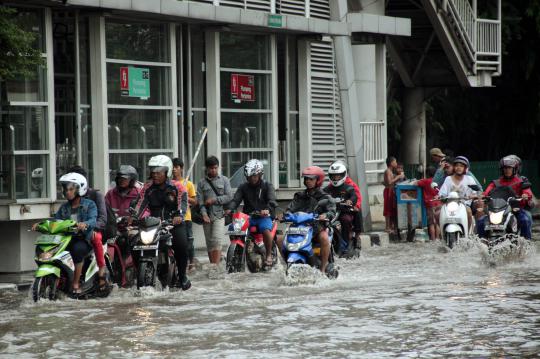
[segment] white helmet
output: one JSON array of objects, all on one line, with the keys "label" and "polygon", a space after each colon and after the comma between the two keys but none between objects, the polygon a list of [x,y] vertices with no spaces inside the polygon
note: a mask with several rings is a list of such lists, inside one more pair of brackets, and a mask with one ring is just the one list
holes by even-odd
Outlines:
[{"label": "white helmet", "polygon": [[264,167],[261,161],[257,159],[251,159],[245,164],[244,169],[244,174],[246,178],[252,176],[260,174],[261,176],[264,172]]},{"label": "white helmet", "polygon": [[43,178],[44,173],[43,168],[39,167],[41,168],[36,168],[32,171],[31,175],[31,178]]},{"label": "white helmet", "polygon": [[150,167],[150,172],[166,172],[168,178],[172,178],[172,170],[173,166],[172,161],[168,156],[164,155],[158,155],[151,158],[148,163],[148,167]]},{"label": "white helmet", "polygon": [[82,197],[82,196],[86,195],[88,188],[87,180],[86,179],[83,175],[77,173],[71,172],[73,173],[68,173],[62,176],[59,180],[59,181],[62,185],[67,184],[73,184],[76,186],[77,190],[77,194]]},{"label": "white helmet", "polygon": [[[328,174],[330,181],[334,187],[338,187],[342,185],[345,181],[347,177],[347,169],[343,161],[336,161],[329,167]],[[340,180],[336,181],[332,181],[332,175],[336,175],[334,174],[338,174],[343,176]]]}]

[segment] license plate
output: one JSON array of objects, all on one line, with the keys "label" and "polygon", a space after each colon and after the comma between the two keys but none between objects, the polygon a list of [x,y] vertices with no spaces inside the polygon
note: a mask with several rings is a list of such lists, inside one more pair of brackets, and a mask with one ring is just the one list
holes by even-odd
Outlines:
[{"label": "license plate", "polygon": [[310,232],[308,227],[289,227],[287,231],[287,234],[294,235],[305,235]]},{"label": "license plate", "polygon": [[158,249],[158,245],[138,245],[133,247],[133,250],[153,250]]},{"label": "license plate", "polygon": [[226,235],[233,236],[245,236],[246,234],[246,232],[244,231],[226,231]]},{"label": "license plate", "polygon": [[60,244],[62,240],[62,236],[58,235],[54,235],[44,234],[42,235],[41,235],[37,238],[36,243],[37,245],[42,244],[56,244],[54,245]]},{"label": "license plate", "polygon": [[505,228],[505,226],[503,225],[498,225],[493,224],[489,225],[486,225],[486,230],[504,230]]}]

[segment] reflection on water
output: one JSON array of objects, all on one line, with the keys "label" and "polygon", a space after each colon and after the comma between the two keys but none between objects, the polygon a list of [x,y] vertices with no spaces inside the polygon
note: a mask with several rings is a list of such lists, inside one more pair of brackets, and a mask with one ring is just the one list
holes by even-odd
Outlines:
[{"label": "reflection on water", "polygon": [[447,253],[441,252],[439,243],[414,243],[410,244],[392,244],[387,248],[373,250],[352,261],[339,261],[340,277],[333,282],[310,272],[310,280],[293,282],[286,280],[282,269],[269,273],[223,275],[221,280],[210,280],[204,270],[194,275],[192,289],[186,292],[115,290],[111,297],[103,300],[45,302],[34,304],[26,293],[0,292],[0,356],[70,357],[75,356],[129,358],[168,356],[251,358],[346,357],[482,357],[535,356],[540,350],[540,255],[531,248],[525,256],[493,266],[484,262],[481,247],[473,246]]}]

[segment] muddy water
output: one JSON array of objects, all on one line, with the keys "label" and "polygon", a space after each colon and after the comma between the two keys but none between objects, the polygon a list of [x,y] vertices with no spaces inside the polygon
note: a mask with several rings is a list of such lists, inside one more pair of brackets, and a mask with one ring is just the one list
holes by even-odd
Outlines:
[{"label": "muddy water", "polygon": [[34,304],[27,293],[0,292],[0,357],[71,357],[75,356],[129,358],[171,357],[290,358],[313,357],[389,357],[537,357],[540,352],[540,255],[534,244],[523,259],[497,262],[495,266],[482,259],[482,251],[476,246],[447,253],[437,244],[427,243],[399,244],[364,253],[358,260],[339,262],[341,273],[337,280],[331,281],[310,273],[302,273],[293,280],[286,280],[282,269],[270,273],[223,275],[218,279],[209,279],[205,268],[192,276],[193,288],[187,292],[169,292],[117,290],[106,300],[75,301],[67,299],[59,302]]}]

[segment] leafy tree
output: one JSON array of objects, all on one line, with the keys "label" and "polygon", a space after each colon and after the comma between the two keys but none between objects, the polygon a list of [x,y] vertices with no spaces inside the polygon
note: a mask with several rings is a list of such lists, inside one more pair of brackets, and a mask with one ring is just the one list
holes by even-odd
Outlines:
[{"label": "leafy tree", "polygon": [[36,68],[41,65],[45,65],[45,62],[41,55],[41,50],[36,45],[37,35],[30,31],[27,31],[19,24],[16,9],[0,6],[0,79],[6,80],[21,77],[28,77],[35,76]]}]

